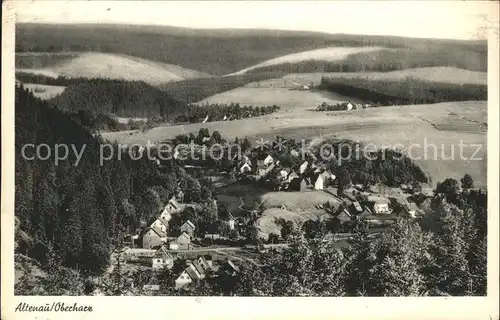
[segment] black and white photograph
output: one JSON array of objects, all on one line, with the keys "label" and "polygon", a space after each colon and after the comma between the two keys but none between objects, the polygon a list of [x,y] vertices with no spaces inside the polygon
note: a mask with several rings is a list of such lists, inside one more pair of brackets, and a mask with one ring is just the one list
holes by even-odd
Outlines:
[{"label": "black and white photograph", "polygon": [[[488,110],[489,90],[499,90],[490,84],[492,71],[498,79],[498,65],[491,66],[491,48],[498,45],[498,2],[484,1],[213,1],[10,1],[14,23],[12,80],[1,85],[13,87],[12,150],[1,150],[11,154],[13,183],[9,198],[12,208],[12,226],[2,224],[2,232],[11,227],[13,296],[129,296],[282,297],[301,297],[484,297],[498,293],[498,259],[493,269],[487,253],[498,255],[498,228],[487,221],[498,214],[498,192],[488,199],[488,185],[498,191],[498,176],[490,181],[489,170],[498,175],[498,144],[488,155],[489,128],[498,134],[498,122]],[[86,305],[52,304],[10,306],[17,311],[85,311]],[[493,271],[496,282],[487,281]]]}]

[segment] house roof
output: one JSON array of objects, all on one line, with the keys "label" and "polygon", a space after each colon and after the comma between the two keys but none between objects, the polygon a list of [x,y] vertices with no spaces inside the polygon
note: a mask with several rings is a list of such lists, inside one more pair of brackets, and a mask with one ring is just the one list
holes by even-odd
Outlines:
[{"label": "house roof", "polygon": [[185,232],[182,232],[181,235],[180,234],[177,238],[177,240],[181,238],[185,238],[190,239],[192,238]]},{"label": "house roof", "polygon": [[192,280],[199,280],[201,279],[197,273],[197,271],[195,267],[192,264],[185,269],[185,270],[188,275],[189,275]]},{"label": "house roof", "polygon": [[145,230],[144,234],[148,233],[151,230],[160,237],[166,237],[167,235],[167,234],[163,232],[159,229],[155,227],[151,228],[153,227],[149,227],[146,229]]},{"label": "house roof", "polygon": [[238,272],[239,270],[239,269],[231,260],[227,260],[226,263],[229,267],[231,267],[234,271]]},{"label": "house roof", "polygon": [[168,251],[165,246],[163,246],[157,250],[154,255],[154,257],[172,258],[174,257],[168,252]]},{"label": "house roof", "polygon": [[177,209],[180,209],[180,205],[175,199],[175,197],[173,197],[169,200],[168,204],[169,203]]},{"label": "house roof", "polygon": [[204,275],[205,273],[205,268],[196,260],[192,262],[192,264],[198,272],[200,275]]},{"label": "house roof", "polygon": [[195,229],[195,225],[189,220],[188,220],[182,224],[181,227],[181,228],[185,226],[186,224],[192,228],[193,229]]},{"label": "house roof", "polygon": [[378,196],[374,196],[370,195],[369,197],[368,195],[368,201],[377,203],[378,204],[389,204],[389,202],[390,202],[388,198]]}]

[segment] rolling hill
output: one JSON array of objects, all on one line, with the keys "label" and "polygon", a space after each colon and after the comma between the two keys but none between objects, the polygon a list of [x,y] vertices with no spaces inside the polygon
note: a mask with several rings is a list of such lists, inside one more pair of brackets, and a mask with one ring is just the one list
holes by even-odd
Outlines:
[{"label": "rolling hill", "polygon": [[352,73],[361,72],[383,72],[428,67],[450,67],[479,72],[487,72],[487,53],[470,50],[451,50],[445,46],[417,46],[413,48],[397,48],[367,47],[350,48],[346,47],[333,47],[316,50],[311,50],[275,58],[244,69],[235,74],[270,72],[305,73],[322,72],[348,72]]},{"label": "rolling hill", "polygon": [[184,103],[176,100],[166,93],[158,89],[143,82],[131,82],[116,80],[93,79],[83,83],[68,86],[62,93],[48,101],[52,104],[65,111],[74,112],[81,110],[86,110],[98,113],[111,114],[120,117],[141,117],[141,118],[160,115],[166,118],[174,117],[179,114],[184,112],[188,106]]},{"label": "rolling hill", "polygon": [[469,57],[464,68],[473,70],[479,68],[486,69],[487,41],[475,41],[419,39],[385,36],[375,36],[320,33],[316,32],[269,30],[235,30],[192,29],[162,26],[121,25],[103,24],[77,24],[67,25],[45,24],[16,24],[16,52],[94,52],[123,54],[153,61],[171,64],[214,75],[230,74],[265,61],[294,53],[330,47],[381,47],[414,51],[426,54],[423,60],[431,60],[433,52],[441,52],[445,55]]},{"label": "rolling hill", "polygon": [[133,81],[144,81],[153,85],[157,85],[174,81],[179,81],[196,78],[207,78],[211,75],[183,68],[175,65],[162,63],[120,54],[114,54],[93,52],[73,53],[44,53],[28,52],[28,53],[16,53],[16,71],[24,73],[28,73],[57,78],[61,76],[68,78],[103,78]]}]

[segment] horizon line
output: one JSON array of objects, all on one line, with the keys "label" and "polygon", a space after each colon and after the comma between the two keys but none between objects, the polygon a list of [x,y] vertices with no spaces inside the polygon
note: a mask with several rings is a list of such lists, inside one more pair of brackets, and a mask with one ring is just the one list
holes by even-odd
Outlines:
[{"label": "horizon line", "polygon": [[435,38],[414,36],[406,36],[387,34],[346,33],[344,32],[334,33],[330,32],[300,29],[278,29],[274,28],[252,27],[211,27],[207,28],[199,27],[191,27],[171,25],[135,23],[131,22],[72,22],[60,21],[56,22],[52,21],[16,21],[15,24],[48,25],[72,25],[113,26],[125,26],[146,27],[169,28],[174,28],[188,30],[221,31],[229,31],[233,30],[246,31],[268,31],[298,33],[307,33],[321,35],[343,35],[365,37],[388,37],[404,39],[435,40],[466,42],[488,42],[488,38],[473,38],[467,39],[461,38],[439,37]]}]

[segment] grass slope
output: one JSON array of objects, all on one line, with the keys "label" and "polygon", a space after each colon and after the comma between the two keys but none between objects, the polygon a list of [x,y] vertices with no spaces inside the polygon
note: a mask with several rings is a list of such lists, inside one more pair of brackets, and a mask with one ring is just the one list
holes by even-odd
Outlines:
[{"label": "grass slope", "polygon": [[419,46],[412,48],[381,49],[376,47],[348,48],[338,47],[318,50],[306,51],[269,60],[252,67],[242,70],[238,73],[253,73],[278,71],[291,73],[330,72],[340,72],[391,71],[425,67],[452,67],[469,70],[487,72],[487,55],[485,51],[477,51],[471,48],[467,49],[456,49],[445,46],[431,45],[433,46]]},{"label": "grass slope", "polygon": [[343,47],[368,47],[379,46],[391,48],[407,48],[431,51],[439,50],[452,53],[460,53],[464,56],[471,56],[475,54],[486,56],[487,48],[486,41],[472,41],[417,39],[398,37],[353,35],[271,30],[205,30],[158,26],[76,24],[70,25],[40,24],[16,24],[16,52],[25,52],[32,51],[39,52],[90,51],[130,55],[150,60],[172,64],[214,75],[228,74],[271,59],[297,52],[336,46]]},{"label": "grass slope", "polygon": [[195,78],[206,77],[210,76],[207,74],[187,69],[174,65],[151,61],[121,54],[111,54],[92,52],[85,53],[20,53],[16,54],[16,65],[17,71],[56,77],[61,76],[68,78],[101,78],[116,79],[132,81],[144,81],[153,85],[158,85],[167,82],[178,81]]}]

